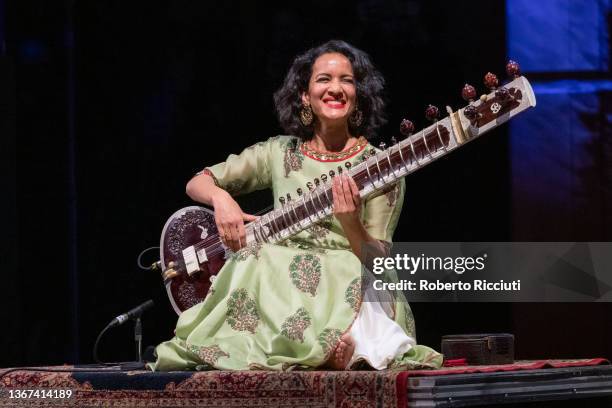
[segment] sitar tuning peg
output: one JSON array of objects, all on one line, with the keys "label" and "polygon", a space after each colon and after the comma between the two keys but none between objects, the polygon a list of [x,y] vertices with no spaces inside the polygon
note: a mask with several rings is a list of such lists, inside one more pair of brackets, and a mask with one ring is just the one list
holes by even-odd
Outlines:
[{"label": "sitar tuning peg", "polygon": [[428,106],[425,111],[425,115],[428,120],[433,121],[437,120],[437,119],[439,115],[439,110],[436,106],[432,105],[428,105]]},{"label": "sitar tuning peg", "polygon": [[338,171],[338,175],[341,175],[343,171],[343,170],[342,166],[338,166],[337,171]]},{"label": "sitar tuning peg", "polygon": [[301,188],[297,188],[296,193],[297,191],[298,196],[301,196],[303,194],[303,190]]},{"label": "sitar tuning peg", "polygon": [[470,104],[471,105],[469,105],[465,107],[463,112],[466,117],[470,120],[474,120],[475,119],[479,116],[478,110],[475,106]]},{"label": "sitar tuning peg", "polygon": [[351,166],[352,166],[351,162],[346,162],[345,165],[346,169],[349,170],[350,170]]},{"label": "sitar tuning peg", "polygon": [[493,91],[497,88],[499,83],[498,79],[496,75],[490,72],[489,72],[485,75],[484,79],[484,83],[486,87]]},{"label": "sitar tuning peg", "polygon": [[327,176],[326,174],[322,174],[320,177],[323,183],[326,183],[327,181]]},{"label": "sitar tuning peg", "polygon": [[463,88],[461,93],[464,100],[468,102],[473,102],[475,97],[476,97],[476,90],[473,86],[466,83]]},{"label": "sitar tuning peg", "polygon": [[509,60],[506,66],[506,73],[511,77],[514,79],[520,76],[520,65],[516,62],[512,60]]},{"label": "sitar tuning peg", "polygon": [[279,196],[279,201],[283,207],[285,204],[285,198],[281,196],[280,198]]},{"label": "sitar tuning peg", "polygon": [[371,148],[369,152],[370,157],[371,156],[374,156],[376,154],[376,150],[373,148]]},{"label": "sitar tuning peg", "polygon": [[379,147],[381,150],[385,150],[386,146],[386,144],[383,140],[381,143],[380,141]]},{"label": "sitar tuning peg", "polygon": [[400,132],[403,136],[407,137],[411,135],[415,128],[413,122],[407,119],[403,119],[400,124]]},{"label": "sitar tuning peg", "polygon": [[397,138],[394,136],[391,137],[391,142],[393,145],[397,144]]},{"label": "sitar tuning peg", "polygon": [[306,185],[310,192],[311,191],[312,191],[314,187],[313,188],[313,183],[311,182],[307,182],[307,184]]},{"label": "sitar tuning peg", "polygon": [[290,194],[288,192],[286,196],[287,198],[287,202],[290,202],[292,199]]},{"label": "sitar tuning peg", "polygon": [[507,101],[513,99],[508,89],[504,87],[499,87],[495,92],[496,97],[500,100],[503,101]]},{"label": "sitar tuning peg", "polygon": [[315,186],[319,186],[320,184],[320,180],[317,178],[315,178],[314,181]]},{"label": "sitar tuning peg", "polygon": [[330,170],[329,173],[329,174],[332,179],[335,175],[335,174],[334,170]]}]

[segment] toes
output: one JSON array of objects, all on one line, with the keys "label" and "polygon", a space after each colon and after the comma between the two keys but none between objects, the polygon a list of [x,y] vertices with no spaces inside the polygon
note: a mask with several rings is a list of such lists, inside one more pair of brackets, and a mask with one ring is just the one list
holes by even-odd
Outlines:
[{"label": "toes", "polygon": [[344,370],[348,364],[354,352],[355,347],[355,343],[351,336],[348,333],[342,336],[335,349],[331,354],[329,363],[332,368],[339,370]]},{"label": "toes", "polygon": [[341,337],[341,342],[345,344],[347,346],[354,346],[354,341],[352,337],[347,333]]}]

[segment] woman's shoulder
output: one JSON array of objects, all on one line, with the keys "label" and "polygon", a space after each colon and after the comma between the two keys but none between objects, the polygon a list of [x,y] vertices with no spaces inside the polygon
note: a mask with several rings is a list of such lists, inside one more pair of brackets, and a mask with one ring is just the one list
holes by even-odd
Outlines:
[{"label": "woman's shoulder", "polygon": [[300,139],[296,136],[286,135],[278,135],[267,138],[267,140],[258,142],[249,147],[277,146],[285,146],[289,144],[293,144],[298,143]]},{"label": "woman's shoulder", "polygon": [[285,146],[291,144],[297,144],[300,140],[300,138],[296,136],[290,135],[279,135],[269,138],[269,142],[274,143],[283,146]]},{"label": "woman's shoulder", "polygon": [[267,138],[268,139],[257,142],[245,148],[245,151],[252,151],[250,150],[265,152],[263,151],[273,152],[276,150],[285,150],[288,145],[297,145],[299,138],[294,136],[284,135],[278,135]]},{"label": "woman's shoulder", "polygon": [[284,153],[288,149],[295,150],[299,145],[301,140],[299,137],[290,135],[279,135],[268,138],[266,141],[259,142],[251,147],[263,147],[267,148],[269,152],[277,152]]}]

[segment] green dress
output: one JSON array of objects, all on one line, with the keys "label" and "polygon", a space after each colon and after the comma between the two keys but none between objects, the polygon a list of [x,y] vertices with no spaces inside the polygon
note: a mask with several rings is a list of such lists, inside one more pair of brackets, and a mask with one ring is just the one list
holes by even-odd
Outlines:
[{"label": "green dress", "polygon": [[[361,307],[361,263],[351,250],[349,243],[338,221],[330,216],[280,244],[257,244],[244,248],[230,256],[218,275],[204,301],[183,312],[178,320],[174,338],[157,346],[157,362],[149,364],[151,369],[162,371],[197,369],[247,370],[252,369],[284,370],[317,367],[324,364],[338,343],[342,334],[349,330]],[[247,148],[240,155],[230,155],[225,162],[208,168],[218,185],[234,195],[271,187],[276,205],[280,205],[278,199],[288,193],[297,198],[296,189],[308,190],[305,185],[350,161],[354,166],[364,159],[364,154],[372,148],[363,137],[353,148],[331,157],[307,150],[298,137],[277,136]],[[362,201],[362,217],[365,228],[373,238],[390,243],[402,208],[404,184],[403,180],[392,187]],[[428,347],[416,345],[391,363],[390,367],[440,367],[443,357]],[[405,299],[398,299],[393,305],[390,317],[411,337],[415,338],[414,319]]]}]

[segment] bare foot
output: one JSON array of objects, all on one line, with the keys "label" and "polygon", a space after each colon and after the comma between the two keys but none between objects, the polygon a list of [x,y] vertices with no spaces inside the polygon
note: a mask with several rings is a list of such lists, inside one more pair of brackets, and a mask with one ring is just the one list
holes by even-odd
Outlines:
[{"label": "bare foot", "polygon": [[339,343],[336,348],[331,354],[328,361],[328,366],[336,370],[345,370],[354,352],[355,346],[354,340],[352,338],[347,332],[341,338]]}]

